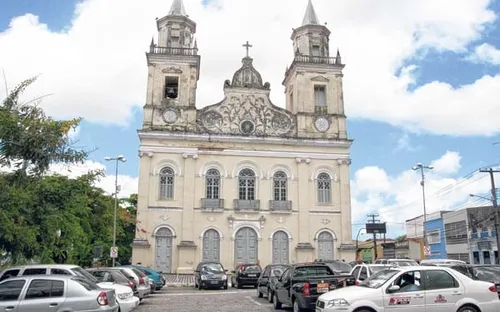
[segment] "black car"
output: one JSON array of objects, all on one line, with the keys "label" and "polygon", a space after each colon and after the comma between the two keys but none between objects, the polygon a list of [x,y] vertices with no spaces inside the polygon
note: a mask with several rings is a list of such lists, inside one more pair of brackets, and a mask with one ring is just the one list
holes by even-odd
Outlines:
[{"label": "black car", "polygon": [[232,287],[236,287],[240,289],[244,286],[252,286],[257,288],[257,282],[261,274],[262,270],[260,266],[256,264],[241,264],[236,267],[236,269],[230,273],[234,273],[231,278],[232,283]]},{"label": "black car", "polygon": [[270,293],[270,285],[271,279],[275,278],[276,279],[290,266],[281,264],[271,264],[264,267],[263,271],[259,278],[257,282],[257,296],[260,298],[264,296],[268,296],[268,299],[272,299],[272,293]]},{"label": "black car", "polygon": [[337,260],[326,260],[318,259],[313,262],[320,264],[320,263],[328,265],[335,273],[342,274],[349,274],[352,269],[351,265],[343,261]]},{"label": "black car", "polygon": [[224,268],[221,263],[217,262],[200,262],[195,271],[195,285],[198,289],[211,288],[219,288],[228,289],[227,272]]}]

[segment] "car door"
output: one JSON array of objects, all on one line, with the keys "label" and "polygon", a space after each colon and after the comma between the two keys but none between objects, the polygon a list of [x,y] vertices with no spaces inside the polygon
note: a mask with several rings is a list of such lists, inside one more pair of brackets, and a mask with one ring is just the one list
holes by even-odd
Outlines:
[{"label": "car door", "polygon": [[360,280],[359,279],[359,275],[361,268],[361,266],[357,265],[352,271],[351,275],[353,276],[356,281]]},{"label": "car door", "polygon": [[[420,269],[415,271],[408,271],[399,273],[392,283],[385,287],[384,294],[384,303],[385,311],[397,312],[401,311],[422,312],[427,312],[425,302],[425,291],[422,282],[421,273]],[[390,291],[390,286],[396,286],[401,287],[396,291]]]},{"label": "car door", "polygon": [[63,280],[37,278],[31,280],[24,297],[20,302],[18,312],[55,312],[59,310],[65,301],[65,284]]},{"label": "car door", "polygon": [[426,312],[452,311],[459,300],[463,299],[465,290],[463,285],[460,284],[458,280],[454,278],[451,274],[444,270],[426,270],[424,273],[424,277],[426,304]]},{"label": "car door", "polygon": [[0,311],[14,312],[18,312],[19,302],[20,297],[24,286],[26,282],[23,280],[19,280],[11,281],[7,280],[0,284]]},{"label": "car door", "polygon": [[289,302],[290,287],[291,277],[291,269],[287,269],[281,276],[278,281],[277,286],[276,293],[278,300],[279,301],[283,303],[288,304]]},{"label": "car door", "polygon": [[368,277],[367,266],[362,266],[360,271],[359,276],[358,278],[361,282],[367,279]]}]

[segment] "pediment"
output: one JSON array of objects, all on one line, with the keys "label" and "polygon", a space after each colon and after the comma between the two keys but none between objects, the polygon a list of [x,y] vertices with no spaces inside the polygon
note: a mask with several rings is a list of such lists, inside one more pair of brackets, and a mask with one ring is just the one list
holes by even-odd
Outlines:
[{"label": "pediment", "polygon": [[296,125],[295,116],[290,112],[272,104],[269,98],[266,94],[254,94],[246,93],[242,94],[234,93],[228,93],[225,99],[220,103],[203,108],[197,112],[197,118],[199,126],[203,132],[214,134],[240,135],[257,136],[277,136],[275,137],[289,136],[296,132]]},{"label": "pediment", "polygon": [[329,82],[329,79],[323,76],[319,75],[320,76],[316,76],[311,79],[312,81],[323,82]]}]

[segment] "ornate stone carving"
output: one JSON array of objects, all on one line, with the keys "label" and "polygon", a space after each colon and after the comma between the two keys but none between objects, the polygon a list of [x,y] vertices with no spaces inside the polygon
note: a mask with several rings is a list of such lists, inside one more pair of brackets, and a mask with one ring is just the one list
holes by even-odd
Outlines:
[{"label": "ornate stone carving", "polygon": [[312,81],[321,82],[330,82],[328,81],[330,80],[325,77],[321,76],[318,76],[314,77],[311,79]]},{"label": "ornate stone carving", "polygon": [[331,221],[328,219],[322,219],[320,222],[325,225],[329,224]]},{"label": "ornate stone carving", "polygon": [[194,153],[194,154],[187,153],[183,153],[182,156],[184,159],[191,158],[196,159],[198,158],[198,154]]},{"label": "ornate stone carving", "polygon": [[291,113],[272,104],[267,96],[263,95],[241,94],[233,94],[228,95],[227,99],[220,103],[204,108],[198,112],[198,119],[206,132],[217,134],[229,134],[242,133],[247,135],[262,136],[281,136],[291,134],[295,129],[295,119]]},{"label": "ornate stone carving", "polygon": [[259,72],[254,68],[252,63],[253,59],[249,57],[242,58],[242,67],[234,73],[231,85],[228,80],[224,84],[224,88],[245,88],[264,89],[269,90],[271,85],[267,82],[263,84],[262,78]]},{"label": "ornate stone carving", "polygon": [[338,159],[337,161],[338,165],[351,165],[351,159]]},{"label": "ornate stone carving", "polygon": [[154,153],[153,152],[149,152],[139,151],[139,157],[141,157],[141,158],[145,156],[149,157],[149,158],[153,157]]},{"label": "ornate stone carving", "polygon": [[212,222],[216,221],[216,219],[212,216],[208,217],[207,216],[207,221]]},{"label": "ornate stone carving", "polygon": [[166,109],[168,110],[165,110],[162,116],[163,116],[163,120],[167,123],[171,124],[176,122],[178,118],[178,114],[176,110],[170,109]]},{"label": "ornate stone carving", "polygon": [[159,219],[165,222],[169,220],[171,218],[166,215],[163,215],[159,217]]},{"label": "ornate stone carving", "polygon": [[320,132],[326,132],[330,127],[330,121],[326,118],[322,116],[317,118],[316,119],[314,123],[316,129]]},{"label": "ornate stone carving", "polygon": [[166,68],[162,70],[162,73],[172,73],[181,74],[183,72],[180,68],[173,66]]},{"label": "ornate stone carving", "polygon": [[275,220],[276,222],[281,224],[285,222],[285,219],[281,216]]}]

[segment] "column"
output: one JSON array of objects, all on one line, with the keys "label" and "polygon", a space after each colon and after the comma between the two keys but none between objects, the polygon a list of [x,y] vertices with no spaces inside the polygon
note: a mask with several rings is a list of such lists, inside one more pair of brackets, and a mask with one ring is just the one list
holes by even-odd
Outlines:
[{"label": "column", "polygon": [[350,177],[350,170],[351,159],[338,159],[339,176],[340,192],[341,195],[339,201],[341,212],[341,233],[337,233],[340,237],[337,238],[341,244],[352,244],[351,210]]},{"label": "column", "polygon": [[314,233],[310,233],[309,219],[309,211],[312,205],[314,205],[315,200],[316,192],[309,192],[310,188],[309,181],[309,168],[310,158],[296,158],[298,179],[297,183],[298,205],[297,203],[298,213],[298,228],[297,243],[301,243],[312,242]]}]

